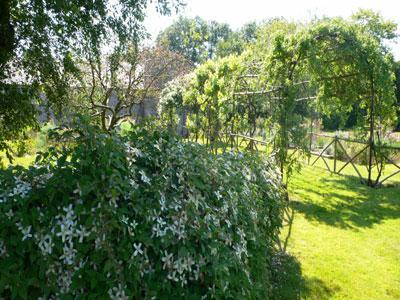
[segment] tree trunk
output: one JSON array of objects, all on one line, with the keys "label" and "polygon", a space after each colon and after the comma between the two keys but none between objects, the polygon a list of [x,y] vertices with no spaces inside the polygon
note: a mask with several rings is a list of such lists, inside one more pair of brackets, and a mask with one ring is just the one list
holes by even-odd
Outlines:
[{"label": "tree trunk", "polygon": [[183,108],[183,110],[180,117],[179,124],[178,122],[177,134],[182,137],[187,138],[188,136],[188,131],[186,127],[187,119],[188,112],[186,108]]}]

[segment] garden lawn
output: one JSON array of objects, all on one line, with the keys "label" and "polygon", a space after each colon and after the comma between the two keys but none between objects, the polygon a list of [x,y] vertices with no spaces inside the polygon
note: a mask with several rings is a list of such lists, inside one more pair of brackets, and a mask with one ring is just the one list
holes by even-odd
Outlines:
[{"label": "garden lawn", "polygon": [[[33,164],[35,159],[36,155],[34,155],[28,154],[21,157],[15,157],[14,156],[12,165],[19,165],[27,168],[29,165]],[[11,165],[5,154],[0,152],[0,157],[2,160],[0,164],[0,168],[3,167],[5,168]]]},{"label": "garden lawn", "polygon": [[387,187],[380,189],[373,189],[361,184],[355,177],[334,175],[318,167],[305,166],[300,173],[295,175],[289,185],[290,196],[295,213],[291,236],[289,240],[288,250],[300,263],[302,276],[293,274],[297,269],[300,274],[300,268],[289,267],[288,274],[282,287],[282,295],[288,299],[300,298],[311,299],[400,299],[400,187]]}]

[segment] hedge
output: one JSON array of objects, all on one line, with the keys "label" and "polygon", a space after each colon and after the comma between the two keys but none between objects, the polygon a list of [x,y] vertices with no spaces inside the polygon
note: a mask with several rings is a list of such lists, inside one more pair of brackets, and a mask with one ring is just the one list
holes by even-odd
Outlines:
[{"label": "hedge", "polygon": [[69,299],[76,298],[103,299],[264,299],[269,297],[271,289],[271,263],[275,239],[282,225],[282,212],[286,204],[278,172],[273,163],[253,154],[229,153],[213,155],[203,146],[183,141],[163,131],[146,128],[136,128],[123,137],[119,133],[105,134],[91,126],[58,134],[58,140],[74,138],[74,142],[60,142],[46,152],[38,154],[35,164],[29,168],[11,167],[0,173],[0,211],[3,216],[0,220],[0,296],[6,298],[20,298]]}]

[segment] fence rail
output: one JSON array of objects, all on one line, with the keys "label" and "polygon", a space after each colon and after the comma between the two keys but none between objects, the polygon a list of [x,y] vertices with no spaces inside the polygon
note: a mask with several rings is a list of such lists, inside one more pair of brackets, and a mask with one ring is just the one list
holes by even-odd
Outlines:
[{"label": "fence rail", "polygon": [[[400,174],[400,164],[396,162],[387,155],[382,153],[380,169],[377,159],[377,153],[382,149],[392,150],[400,154],[400,147],[388,145],[381,145],[360,140],[318,133],[309,132],[310,142],[308,151],[309,155],[308,164],[313,166],[320,160],[322,160],[327,170],[338,175],[343,175],[344,169],[347,167],[352,167],[362,183],[366,183],[371,186],[380,186],[389,179]],[[247,141],[246,149],[259,151],[257,145],[270,145],[269,141],[260,140],[250,136],[234,133],[220,133],[226,136],[230,143],[232,148],[238,148],[242,147],[244,142]],[[373,153],[375,162],[371,159],[366,166],[368,171],[368,178],[365,178],[356,163],[357,158],[367,151],[368,153]],[[330,139],[321,151],[312,151],[312,141],[314,137],[321,137]],[[351,155],[342,142],[362,144],[364,146]],[[395,166],[396,170],[388,175],[382,176],[383,167],[389,165]],[[376,178],[372,179],[372,171],[374,167],[378,167],[378,174]],[[344,159],[340,158],[338,154],[340,150],[346,158]],[[327,153],[330,147],[333,147],[333,153],[331,154]],[[329,163],[328,159],[333,160],[333,168]],[[338,163],[339,161],[345,163],[339,167]],[[315,159],[311,161],[312,155]],[[296,147],[292,148],[297,151]],[[372,146],[372,151],[369,150]]]},{"label": "fence rail", "polygon": [[[383,145],[375,144],[373,140],[368,142],[359,140],[330,135],[310,132],[310,155],[318,156],[311,165],[315,165],[318,160],[322,159],[328,170],[339,175],[348,165],[351,165],[362,182],[366,182],[368,185],[375,186],[381,185],[387,180],[400,173],[400,166],[385,154],[381,154],[381,162],[377,162],[378,152],[383,149],[391,150],[400,152],[400,147],[388,145]],[[369,155],[374,155],[369,160],[367,165],[368,175],[367,179],[363,177],[360,171],[356,166],[355,161],[364,152],[368,151]],[[323,149],[321,152],[311,151],[311,148],[313,136],[322,137],[332,139]],[[342,141],[352,143],[356,143],[364,145],[364,147],[351,156],[343,145]],[[334,159],[334,167],[332,171],[329,167],[329,165],[325,159],[328,158],[324,154],[333,143],[333,154],[330,158]],[[384,165],[392,165],[399,169],[385,177],[381,178]],[[337,161],[339,160],[338,153],[338,146],[346,157],[345,164],[337,171]],[[378,170],[378,174],[376,178],[372,180],[372,171],[375,166]]]}]

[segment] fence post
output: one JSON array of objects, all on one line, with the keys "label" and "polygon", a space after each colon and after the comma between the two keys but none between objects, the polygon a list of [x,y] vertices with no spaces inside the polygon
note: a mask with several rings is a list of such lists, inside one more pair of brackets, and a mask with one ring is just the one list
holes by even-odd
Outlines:
[{"label": "fence post", "polygon": [[338,138],[336,134],[335,136],[334,147],[334,173],[336,173],[337,161],[337,142]]},{"label": "fence post", "polygon": [[311,118],[310,125],[310,131],[309,135],[310,133],[309,149],[308,161],[308,165],[310,165],[311,153],[312,149],[312,145],[313,131],[313,118]]},{"label": "fence post", "polygon": [[372,76],[371,78],[371,84],[370,82],[371,87],[371,91],[370,112],[370,116],[369,121],[370,125],[369,132],[369,151],[368,172],[368,178],[367,185],[369,186],[373,186],[372,179],[373,156],[373,155],[375,143],[374,141],[375,127],[375,120],[374,116],[375,112],[375,97],[374,82]]}]

